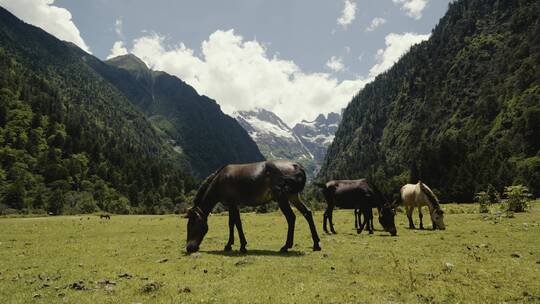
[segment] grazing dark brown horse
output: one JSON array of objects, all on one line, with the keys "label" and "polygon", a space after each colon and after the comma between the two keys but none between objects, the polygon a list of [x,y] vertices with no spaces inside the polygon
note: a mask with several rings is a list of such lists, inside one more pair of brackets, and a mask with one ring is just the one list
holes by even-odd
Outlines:
[{"label": "grazing dark brown horse", "polygon": [[[372,208],[377,208],[379,212],[379,221],[386,231],[390,232],[393,237],[397,234],[394,220],[395,214],[392,205],[386,202],[381,193],[371,184],[365,179],[357,180],[333,180],[326,183],[327,184],[313,183],[317,186],[321,188],[328,206],[324,214],[323,221],[323,230],[328,234],[327,225],[327,219],[330,224],[330,229],[332,233],[336,233],[333,226],[332,216],[334,207],[339,207],[345,209],[355,209],[355,221],[358,222],[357,230],[359,234],[367,223],[367,229],[371,235],[373,231],[372,217],[373,218]],[[362,224],[360,220],[360,215],[364,215],[365,222]]]},{"label": "grazing dark brown horse", "polygon": [[314,252],[320,250],[319,239],[311,212],[300,200],[299,194],[304,188],[306,180],[306,175],[302,166],[295,162],[280,160],[276,160],[238,165],[226,165],[209,176],[201,185],[194,200],[194,207],[189,209],[186,216],[188,220],[186,249],[189,253],[198,251],[201,243],[208,230],[207,217],[215,205],[220,202],[229,208],[229,239],[223,250],[230,251],[234,242],[234,225],[237,228],[240,240],[240,251],[245,253],[247,242],[244,235],[240,217],[239,206],[255,206],[276,200],[288,223],[288,231],[285,245],[281,248],[281,252],[285,252],[293,246],[295,215],[291,208],[290,203],[294,205],[303,215],[308,222],[312,235]]}]

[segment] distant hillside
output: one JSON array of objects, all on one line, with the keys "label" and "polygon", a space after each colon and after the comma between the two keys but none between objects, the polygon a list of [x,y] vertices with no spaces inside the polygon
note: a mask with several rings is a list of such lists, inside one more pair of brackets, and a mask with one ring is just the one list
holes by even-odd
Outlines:
[{"label": "distant hillside", "polygon": [[183,201],[184,192],[195,188],[193,179],[181,164],[187,164],[181,155],[174,151],[173,147],[159,136],[150,123],[120,92],[87,66],[85,59],[98,60],[88,54],[81,59],[82,51],[59,40],[40,29],[24,23],[0,7],[0,212],[35,209],[48,211],[56,214],[64,212],[93,212],[99,209],[112,212],[154,212],[171,211],[174,203]]},{"label": "distant hillside", "polygon": [[472,201],[474,192],[486,189],[490,183],[500,190],[507,185],[520,182],[527,185],[540,196],[540,2],[530,0],[510,1],[460,0],[450,4],[448,11],[433,31],[430,39],[414,47],[389,70],[359,92],[346,109],[335,139],[327,155],[318,179],[373,177],[385,192],[395,194],[401,184],[419,179],[439,190],[443,200]]},{"label": "distant hillside", "polygon": [[225,164],[232,163],[244,163],[265,160],[257,146],[242,127],[232,118],[222,112],[218,104],[208,97],[199,95],[193,88],[181,80],[164,72],[151,71],[138,57],[130,54],[110,59],[105,64],[100,61],[87,61],[91,66],[101,75],[113,84],[135,105],[146,114],[158,129],[171,138],[176,149],[183,152],[196,172],[203,178]]},{"label": "distant hillside", "polygon": [[292,129],[285,123],[274,113],[270,111],[262,109],[256,109],[252,111],[239,111],[234,114],[235,118],[257,144],[262,153],[269,159],[284,159],[295,160],[302,164],[305,168],[309,179],[313,178],[319,169],[320,165],[324,158],[327,148],[333,140],[335,132],[341,119],[341,115],[334,113],[330,113],[327,118],[321,114],[313,122],[303,121],[295,125]]}]

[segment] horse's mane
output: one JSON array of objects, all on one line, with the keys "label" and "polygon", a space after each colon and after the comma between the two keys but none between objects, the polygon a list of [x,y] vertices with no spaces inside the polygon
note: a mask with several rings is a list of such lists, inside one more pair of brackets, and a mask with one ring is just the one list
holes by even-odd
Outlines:
[{"label": "horse's mane", "polygon": [[425,194],[432,205],[435,209],[440,209],[439,201],[435,194],[423,183],[421,181],[419,182],[421,191]]},{"label": "horse's mane", "polygon": [[368,183],[372,188],[374,192],[375,195],[378,196],[378,197],[381,202],[381,207],[385,205],[388,201],[384,194],[380,191],[374,183],[368,181]]},{"label": "horse's mane", "polygon": [[207,192],[208,189],[214,179],[219,173],[226,165],[224,165],[213,173],[208,176],[201,184],[193,201],[194,205],[194,206],[198,206],[202,201],[202,199],[206,196]]}]

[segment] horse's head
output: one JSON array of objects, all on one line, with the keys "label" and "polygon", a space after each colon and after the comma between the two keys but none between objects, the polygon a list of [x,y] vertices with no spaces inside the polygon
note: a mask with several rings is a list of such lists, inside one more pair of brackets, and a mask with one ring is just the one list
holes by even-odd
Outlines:
[{"label": "horse's head", "polygon": [[207,218],[199,207],[194,207],[189,209],[185,217],[188,218],[187,229],[187,234],[186,249],[188,253],[192,253],[198,251],[201,243],[208,230]]},{"label": "horse's head", "polygon": [[442,209],[440,208],[434,208],[431,212],[431,217],[433,224],[433,229],[436,229],[445,230],[444,217],[444,213]]},{"label": "horse's head", "polygon": [[395,212],[393,206],[389,204],[385,204],[381,209],[379,217],[379,223],[384,227],[385,231],[389,231],[392,236],[396,236],[397,234],[397,230],[395,224]]}]

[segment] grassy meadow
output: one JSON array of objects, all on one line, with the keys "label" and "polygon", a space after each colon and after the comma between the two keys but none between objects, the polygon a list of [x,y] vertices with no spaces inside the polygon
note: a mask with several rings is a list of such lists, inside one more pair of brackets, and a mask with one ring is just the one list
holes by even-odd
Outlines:
[{"label": "grassy meadow", "polygon": [[336,210],[334,218],[337,235],[326,235],[321,230],[322,212],[316,212],[315,217],[321,240],[322,252],[312,252],[308,225],[297,211],[295,246],[287,255],[277,253],[286,238],[286,221],[280,213],[258,214],[241,214],[250,252],[245,255],[239,254],[237,243],[232,253],[221,252],[227,239],[227,215],[213,215],[209,218],[210,230],[201,247],[201,253],[185,255],[185,220],[179,216],[112,216],[111,220],[103,220],[94,215],[35,218],[0,218],[0,298],[2,303],[366,303],[431,303],[540,302],[540,201],[536,201],[530,212],[517,214],[512,218],[476,214],[477,205],[445,205],[447,231],[408,230],[405,213],[397,215],[398,237],[392,237],[378,229],[374,235],[356,234],[351,210]]}]

